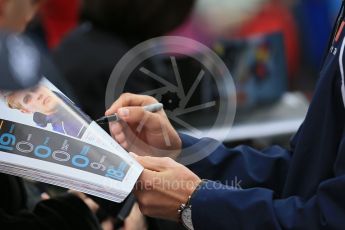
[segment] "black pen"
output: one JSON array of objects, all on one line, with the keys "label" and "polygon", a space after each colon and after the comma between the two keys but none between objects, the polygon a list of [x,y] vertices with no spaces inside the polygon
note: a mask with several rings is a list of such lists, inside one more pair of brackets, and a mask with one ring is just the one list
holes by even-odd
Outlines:
[{"label": "black pen", "polygon": [[[110,122],[116,122],[120,120],[120,117],[116,114],[108,116],[104,116],[96,120],[96,123],[101,124],[106,124]],[[159,103],[154,103],[149,105],[143,106],[144,110],[150,112],[157,112],[163,109],[163,104]]]}]

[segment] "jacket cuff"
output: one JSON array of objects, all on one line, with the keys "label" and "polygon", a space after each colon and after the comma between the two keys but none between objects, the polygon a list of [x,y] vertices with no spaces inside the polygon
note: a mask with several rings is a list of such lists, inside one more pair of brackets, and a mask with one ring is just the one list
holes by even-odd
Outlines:
[{"label": "jacket cuff", "polygon": [[205,138],[199,139],[185,134],[179,133],[180,138],[182,142],[182,149],[180,154],[177,160],[180,163],[189,167],[192,167],[192,165],[197,165],[199,161],[200,161],[209,157],[208,156],[212,154],[221,144],[221,143],[215,140],[209,138]]},{"label": "jacket cuff", "polygon": [[235,184],[224,184],[212,181],[207,181],[196,191],[191,199],[192,211],[192,220],[195,229],[227,229],[231,228],[236,229],[278,229],[280,225],[277,219],[273,204],[274,195],[272,190],[261,188],[242,189]]},{"label": "jacket cuff", "polygon": [[194,145],[195,144],[199,141],[198,139],[193,137],[186,134],[180,133],[178,133],[179,136],[182,142],[182,150],[183,150]]}]

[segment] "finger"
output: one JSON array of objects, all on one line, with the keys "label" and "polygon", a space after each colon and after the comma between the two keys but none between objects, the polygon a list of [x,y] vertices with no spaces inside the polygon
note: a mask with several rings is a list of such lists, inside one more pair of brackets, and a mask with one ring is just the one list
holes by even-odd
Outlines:
[{"label": "finger", "polygon": [[138,155],[132,152],[129,152],[130,155],[134,158],[138,157]]},{"label": "finger", "polygon": [[110,108],[106,111],[105,115],[109,115],[117,113],[118,109],[122,107],[135,106],[142,106],[154,103],[155,103],[158,101],[154,98],[149,96],[133,94],[129,93],[125,93],[121,95],[119,99],[114,102]]},{"label": "finger", "polygon": [[125,219],[124,224],[124,230],[128,230],[133,229],[131,230],[138,229],[147,229],[147,226],[146,219],[140,211],[138,204],[139,203],[135,203],[128,217]]},{"label": "finger", "polygon": [[158,113],[154,113],[146,111],[143,107],[139,106],[135,106],[131,107],[124,107],[119,109],[118,112],[119,117],[125,122],[130,125],[136,125],[136,131],[139,132],[141,131],[143,127],[145,127],[151,129],[159,129],[160,131],[160,116]]},{"label": "finger", "polygon": [[122,143],[126,142],[126,137],[124,133],[120,133],[116,135],[115,134],[115,138],[118,143]]},{"label": "finger", "polygon": [[95,213],[99,210],[100,206],[94,201],[91,198],[87,197],[84,199],[83,200],[84,202],[89,208],[93,213]]},{"label": "finger", "polygon": [[49,200],[50,198],[50,196],[46,193],[42,193],[41,195],[41,199],[44,200]]},{"label": "finger", "polygon": [[130,151],[128,142],[126,141],[119,143],[121,147],[125,149],[126,151]]},{"label": "finger", "polygon": [[109,219],[104,220],[101,224],[102,229],[105,230],[113,230],[114,228],[113,229],[114,224],[113,220],[111,218],[107,218]]},{"label": "finger", "polygon": [[120,145],[128,151],[135,151],[129,147],[132,147],[136,145],[135,143],[137,139],[138,141],[139,139],[128,126],[123,130],[123,132],[113,137]]},{"label": "finger", "polygon": [[122,133],[124,128],[122,124],[120,123],[122,122],[111,122],[109,125],[109,127],[111,134],[115,136],[116,135]]},{"label": "finger", "polygon": [[80,199],[84,199],[83,200],[87,198],[87,196],[83,193],[73,190],[69,190],[68,193],[70,193],[80,198]]},{"label": "finger", "polygon": [[130,146],[127,141],[123,141],[125,142],[119,143],[121,146],[123,148],[128,151],[130,151]]},{"label": "finger", "polygon": [[136,160],[146,169],[159,172],[163,171],[169,166],[171,162],[169,161],[174,161],[170,158],[165,158],[145,156],[137,156],[133,155]]}]

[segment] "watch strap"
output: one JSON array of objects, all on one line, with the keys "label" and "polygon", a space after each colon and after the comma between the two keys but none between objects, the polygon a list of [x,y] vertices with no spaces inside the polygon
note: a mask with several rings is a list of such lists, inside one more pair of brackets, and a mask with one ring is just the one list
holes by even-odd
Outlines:
[{"label": "watch strap", "polygon": [[208,180],[203,179],[197,186],[193,192],[188,198],[187,202],[180,205],[179,210],[178,208],[179,220],[184,226],[186,226],[184,223],[184,222],[182,218],[182,214],[185,209],[190,208],[188,209],[192,210],[191,200],[196,193]]}]

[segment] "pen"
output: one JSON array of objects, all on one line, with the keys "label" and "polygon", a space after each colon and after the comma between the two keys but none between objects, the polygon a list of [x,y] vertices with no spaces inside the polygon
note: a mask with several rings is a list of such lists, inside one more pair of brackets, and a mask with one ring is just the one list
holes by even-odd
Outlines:
[{"label": "pen", "polygon": [[[108,116],[104,116],[96,120],[96,123],[101,124],[106,124],[110,122],[116,122],[120,120],[120,117],[116,114]],[[156,103],[152,104],[144,106],[143,107],[144,110],[150,112],[157,112],[163,109],[163,104],[159,103]]]}]

